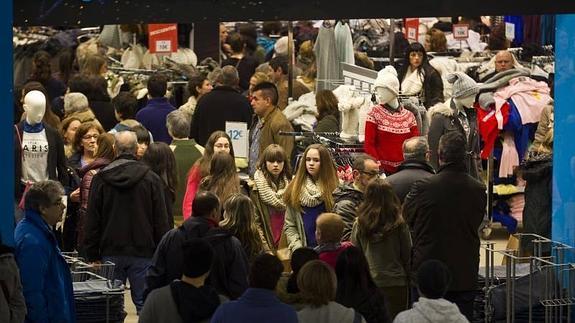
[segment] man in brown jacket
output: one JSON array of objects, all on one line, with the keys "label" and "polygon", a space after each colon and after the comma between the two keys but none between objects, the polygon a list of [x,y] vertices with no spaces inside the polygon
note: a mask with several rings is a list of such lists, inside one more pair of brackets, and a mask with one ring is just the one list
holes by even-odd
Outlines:
[{"label": "man in brown jacket", "polygon": [[254,87],[251,99],[251,104],[257,117],[257,121],[252,122],[252,127],[250,131],[249,175],[253,176],[259,155],[269,144],[278,144],[283,147],[288,157],[291,157],[295,139],[291,136],[285,136],[279,135],[279,131],[293,131],[293,127],[277,106],[278,98],[278,92],[276,87],[273,83],[267,82],[262,82]]}]

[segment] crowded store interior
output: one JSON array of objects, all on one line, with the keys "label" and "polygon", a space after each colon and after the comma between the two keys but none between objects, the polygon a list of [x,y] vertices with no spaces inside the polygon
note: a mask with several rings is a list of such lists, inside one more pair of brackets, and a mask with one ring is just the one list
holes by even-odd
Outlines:
[{"label": "crowded store interior", "polygon": [[470,16],[382,19],[355,19],[102,25],[90,27],[13,26],[14,144],[14,247],[0,246],[0,267],[10,268],[10,283],[0,297],[0,321],[13,322],[357,322],[562,322],[571,316],[572,268],[566,269],[562,257],[574,256],[575,249],[551,240],[556,15]]}]

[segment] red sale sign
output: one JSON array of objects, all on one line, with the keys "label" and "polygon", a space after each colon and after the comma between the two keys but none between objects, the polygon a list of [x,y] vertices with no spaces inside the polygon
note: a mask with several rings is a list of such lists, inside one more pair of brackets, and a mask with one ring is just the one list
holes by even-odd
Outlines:
[{"label": "red sale sign", "polygon": [[166,53],[177,52],[178,47],[177,36],[177,24],[148,24],[149,44],[149,49],[151,53]]},{"label": "red sale sign", "polygon": [[420,18],[405,18],[404,25],[405,25],[405,29],[406,37],[408,40],[417,41],[418,39],[419,19]]}]

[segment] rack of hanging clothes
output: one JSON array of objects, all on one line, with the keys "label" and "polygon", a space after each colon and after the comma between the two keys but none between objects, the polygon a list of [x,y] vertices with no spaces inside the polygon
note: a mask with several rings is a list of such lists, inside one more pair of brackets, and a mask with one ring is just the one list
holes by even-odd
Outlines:
[{"label": "rack of hanging clothes", "polygon": [[[521,186],[517,179],[515,170],[526,155],[532,141],[543,110],[552,102],[549,87],[546,83],[532,78],[529,69],[513,69],[496,74],[483,84],[475,108],[477,112],[478,128],[483,144],[480,157],[488,163],[487,179],[489,184],[488,209],[490,219],[494,220],[502,211],[516,219],[520,224],[520,219],[512,214],[521,214],[522,210],[516,208],[515,212],[511,212],[512,206],[508,203],[510,209],[494,207],[495,195],[502,196],[508,195],[513,196],[522,191]],[[497,185],[511,185],[501,189],[510,194],[503,194],[497,193]],[[508,226],[509,231],[513,233],[515,225]],[[521,202],[517,197],[516,202],[520,208]]]}]

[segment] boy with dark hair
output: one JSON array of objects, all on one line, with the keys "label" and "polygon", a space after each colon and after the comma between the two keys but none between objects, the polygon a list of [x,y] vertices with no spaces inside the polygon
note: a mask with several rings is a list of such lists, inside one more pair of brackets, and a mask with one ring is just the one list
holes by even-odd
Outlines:
[{"label": "boy with dark hair", "polygon": [[170,144],[172,140],[167,130],[166,123],[166,116],[175,109],[169,102],[165,96],[167,89],[167,77],[158,73],[151,76],[148,81],[147,86],[149,97],[147,105],[136,113],[136,120],[141,123],[144,127],[150,131],[155,141],[158,141]]},{"label": "boy with dark hair", "polygon": [[214,249],[205,239],[193,238],[183,243],[182,248],[184,261],[181,280],[175,280],[167,286],[152,291],[148,296],[139,317],[139,323],[154,322],[198,322],[209,319],[221,303],[227,301],[225,297],[219,296],[214,288],[205,284],[214,260]]},{"label": "boy with dark hair", "polygon": [[250,286],[238,300],[229,302],[220,306],[215,313],[211,321],[212,323],[229,322],[268,322],[272,321],[276,323],[287,322],[298,322],[297,314],[292,307],[281,302],[276,295],[274,290],[281,275],[283,270],[283,266],[280,260],[275,256],[268,254],[260,254],[254,261],[250,270],[249,279]]}]

